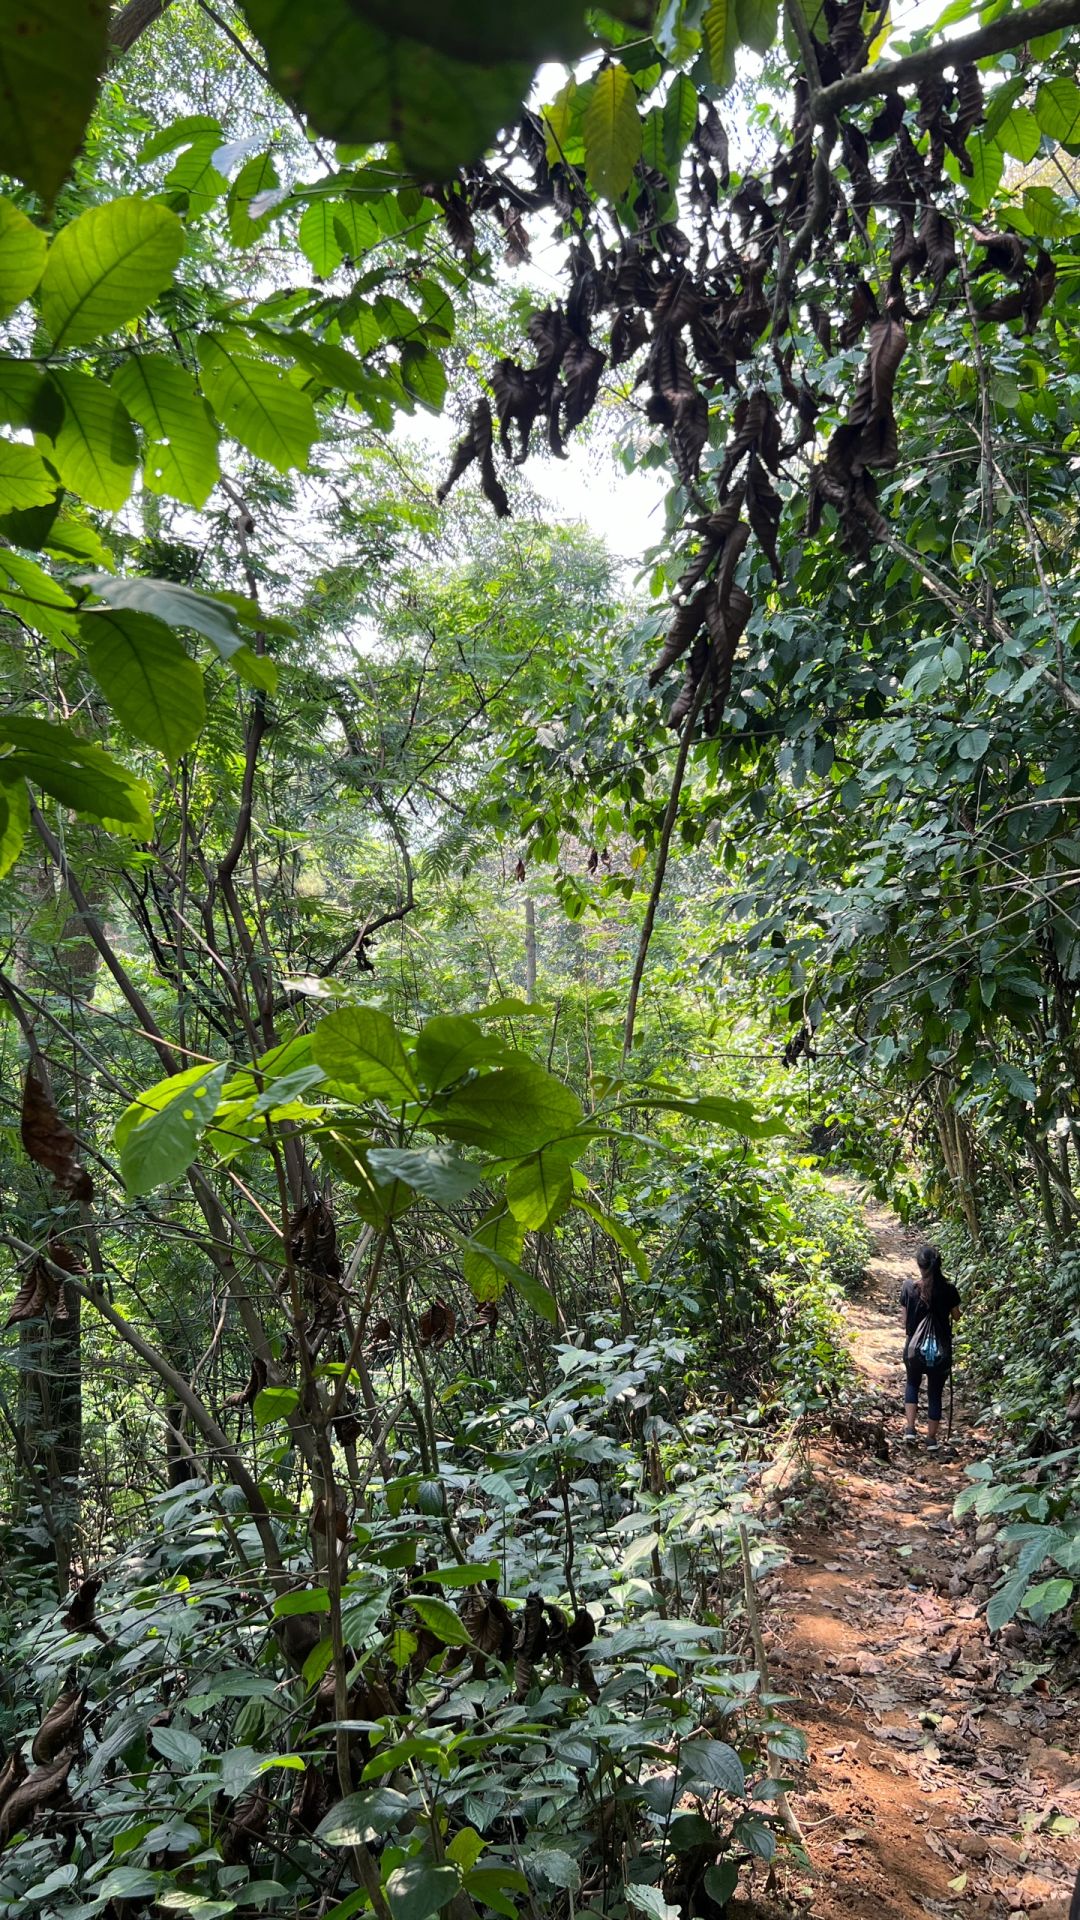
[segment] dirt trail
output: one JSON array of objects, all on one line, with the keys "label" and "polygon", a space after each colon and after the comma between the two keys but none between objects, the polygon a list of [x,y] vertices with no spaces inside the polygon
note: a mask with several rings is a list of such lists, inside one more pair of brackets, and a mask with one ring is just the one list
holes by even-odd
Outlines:
[{"label": "dirt trail", "polygon": [[950,1514],[954,1495],[965,1482],[964,1464],[986,1450],[966,1425],[959,1401],[954,1442],[942,1458],[901,1446],[899,1287],[914,1268],[912,1248],[892,1215],[872,1210],[867,1216],[876,1249],[864,1295],[850,1307],[852,1352],[870,1420],[882,1419],[891,1458],[878,1461],[869,1446],[839,1438],[814,1447],[807,1472],[794,1461],[786,1484],[774,1491],[789,1517],[791,1558],[769,1597],[768,1625],[773,1687],[793,1697],[786,1716],[802,1729],[810,1751],[792,1801],[804,1828],[815,1873],[789,1891],[814,1920],[915,1920],[915,1916],[1024,1916],[1026,1920],[1066,1920],[1069,1893],[1080,1857],[1080,1722],[1074,1702],[1053,1696],[1054,1673],[1030,1683],[1040,1653],[1035,1629],[1014,1626],[995,1638],[987,1634],[981,1606],[997,1574],[993,1547]]}]

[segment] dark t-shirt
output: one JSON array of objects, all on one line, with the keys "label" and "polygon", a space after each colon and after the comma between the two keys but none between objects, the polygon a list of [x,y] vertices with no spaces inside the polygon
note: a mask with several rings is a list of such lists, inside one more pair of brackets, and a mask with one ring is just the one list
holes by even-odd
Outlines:
[{"label": "dark t-shirt", "polygon": [[[939,1281],[935,1289],[931,1319],[933,1330],[946,1355],[951,1355],[952,1338],[950,1320],[951,1313],[960,1303],[959,1291],[949,1281]],[[908,1280],[903,1287],[899,1301],[906,1313],[906,1333],[909,1340],[926,1313],[917,1280]]]}]

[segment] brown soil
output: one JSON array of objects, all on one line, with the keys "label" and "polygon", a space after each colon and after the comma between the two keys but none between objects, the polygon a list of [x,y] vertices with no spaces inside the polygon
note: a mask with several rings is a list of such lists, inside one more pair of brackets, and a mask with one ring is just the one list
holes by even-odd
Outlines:
[{"label": "brown soil", "polygon": [[971,1431],[958,1400],[956,1435],[945,1456],[902,1446],[899,1286],[914,1267],[911,1248],[891,1214],[868,1213],[876,1248],[865,1293],[850,1308],[852,1357],[860,1379],[860,1413],[884,1426],[890,1458],[875,1459],[865,1429],[813,1444],[807,1457],[791,1456],[770,1495],[788,1514],[790,1558],[768,1595],[767,1636],[774,1688],[793,1697],[784,1715],[802,1730],[810,1750],[791,1801],[803,1827],[813,1872],[787,1879],[793,1908],[826,1920],[1024,1915],[1026,1920],[1065,1920],[1080,1853],[1080,1718],[1054,1667],[1030,1684],[1032,1667],[1050,1659],[1033,1628],[1016,1625],[991,1637],[982,1611],[999,1569],[985,1540],[977,1547],[973,1521],[952,1519],[953,1497],[967,1482],[963,1467],[986,1451],[986,1438]]}]

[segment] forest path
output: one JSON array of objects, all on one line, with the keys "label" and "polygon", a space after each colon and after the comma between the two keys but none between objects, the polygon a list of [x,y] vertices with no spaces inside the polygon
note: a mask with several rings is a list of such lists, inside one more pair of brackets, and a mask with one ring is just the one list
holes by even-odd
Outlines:
[{"label": "forest path", "polygon": [[1080,1854],[1080,1719],[1074,1698],[1055,1697],[1029,1667],[1040,1659],[1036,1629],[1012,1625],[994,1639],[987,1634],[982,1606],[996,1575],[993,1545],[950,1511],[967,1463],[986,1450],[981,1437],[968,1428],[959,1396],[955,1437],[944,1456],[926,1455],[924,1398],[918,1451],[901,1443],[902,1330],[897,1298],[903,1279],[914,1271],[913,1246],[892,1214],[871,1208],[866,1217],[876,1245],[865,1290],[849,1307],[850,1342],[861,1413],[882,1423],[890,1457],[880,1461],[857,1435],[815,1441],[800,1477],[797,1461],[771,1495],[789,1516],[790,1561],[772,1583],[766,1616],[774,1690],[792,1696],[784,1715],[802,1730],[810,1750],[792,1798],[815,1870],[788,1883],[798,1908],[819,1920],[919,1920],[925,1915],[1064,1920]]}]

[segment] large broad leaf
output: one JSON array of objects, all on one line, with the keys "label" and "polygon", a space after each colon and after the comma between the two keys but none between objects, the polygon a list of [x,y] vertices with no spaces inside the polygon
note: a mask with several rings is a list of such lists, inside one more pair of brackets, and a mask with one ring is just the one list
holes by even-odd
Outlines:
[{"label": "large broad leaf", "polygon": [[159,203],[132,196],[122,196],[81,214],[60,232],[51,247],[40,290],[43,319],[56,349],[98,339],[142,313],[170,282],[183,252],[184,232],[178,217]]},{"label": "large broad leaf", "polygon": [[401,363],[402,377],[406,388],[430,411],[437,413],[441,411],[447,391],[447,377],[441,361],[426,347],[414,344],[405,346]]},{"label": "large broad leaf", "polygon": [[735,6],[738,36],[740,41],[759,53],[767,52],[776,38],[778,17],[778,0],[736,0]]},{"label": "large broad leaf", "polygon": [[21,776],[73,810],[146,840],[152,836],[153,823],[144,790],[134,776],[97,746],[82,740],[68,728],[27,716],[9,716],[0,721],[0,763],[5,781]]},{"label": "large broad leaf", "polygon": [[317,10],[296,5],[294,0],[243,0],[243,11],[265,51],[274,84],[298,105],[319,133],[348,144],[392,140],[398,145],[408,166],[423,178],[445,177],[480,157],[500,128],[517,118],[533,74],[533,59],[502,61],[487,65],[453,57],[424,42],[381,29],[346,0],[324,0]]},{"label": "large broad leaf", "polygon": [[215,164],[222,140],[221,130],[215,126],[197,133],[189,146],[178,158],[166,176],[165,186],[184,195],[188,215],[197,217],[210,209],[228,190],[228,182]]},{"label": "large broad leaf", "polygon": [[712,81],[717,87],[725,88],[733,82],[735,71],[735,51],[739,41],[739,29],[735,0],[710,0],[702,17],[701,31]]},{"label": "large broad leaf", "polygon": [[186,369],[162,355],[136,354],[124,362],[112,381],[113,390],[147,435],[143,461],[143,483],[152,492],[166,495],[201,510],[219,476],[218,435],[208,408]]},{"label": "large broad leaf", "polygon": [[51,445],[45,444],[46,454],[56,467],[64,483],[90,505],[113,511],[124,505],[130,493],[137,459],[137,444],[130,416],[107,386],[87,374],[68,368],[57,369],[52,378],[64,402],[63,420]]},{"label": "large broad leaf", "polygon": [[676,168],[692,134],[697,121],[698,105],[697,90],[686,74],[676,74],[672,80],[665,103],[661,122],[663,155],[668,168]]},{"label": "large broad leaf", "polygon": [[507,1285],[507,1275],[504,1269],[487,1257],[490,1252],[517,1268],[524,1244],[525,1228],[509,1211],[501,1210],[487,1218],[473,1233],[463,1253],[463,1270],[465,1279],[476,1298],[481,1301],[498,1299]]},{"label": "large broad leaf", "polygon": [[214,1117],[227,1069],[225,1065],[203,1068],[159,1109],[152,1112],[126,1134],[120,1156],[121,1173],[129,1193],[146,1196],[158,1186],[177,1180],[187,1171],[195,1156],[201,1135]]},{"label": "large broad leaf", "polygon": [[629,189],[641,150],[641,123],[637,109],[637,90],[626,69],[617,63],[601,70],[594,81],[583,118],[586,169],[589,181],[596,192],[616,200],[621,199]]},{"label": "large broad leaf", "polygon": [[26,624],[66,650],[70,650],[76,631],[75,604],[62,585],[26,556],[7,549],[0,549],[0,603]]},{"label": "large broad leaf", "polygon": [[273,363],[238,351],[219,337],[207,336],[200,344],[201,378],[204,391],[226,431],[242,445],[282,473],[305,466],[318,428],[313,402],[305,392],[290,383],[284,371]]},{"label": "large broad leaf", "polygon": [[[352,0],[353,9],[391,34],[403,34],[463,60],[476,59],[481,50],[485,59],[540,61],[572,56],[587,45],[582,0],[551,0],[540,6],[533,0],[472,0],[464,7],[447,6],[444,0],[363,0]],[[618,4],[607,10],[617,16],[621,10]]]},{"label": "large broad leaf", "polygon": [[351,1847],[372,1843],[395,1829],[410,1811],[411,1803],[405,1794],[393,1788],[379,1787],[366,1791],[352,1794],[336,1804],[317,1827],[316,1837],[331,1847]]},{"label": "large broad leaf", "polygon": [[48,243],[45,234],[19,209],[9,200],[0,198],[0,319],[10,313],[32,293],[40,281],[46,262]]},{"label": "large broad leaf", "polygon": [[395,1180],[404,1183],[425,1197],[445,1206],[457,1204],[477,1186],[484,1176],[484,1168],[462,1159],[447,1146],[424,1149],[370,1148],[367,1154],[367,1162],[376,1180]]},{"label": "large broad leaf", "polygon": [[0,171],[23,181],[51,203],[63,182],[82,143],[106,59],[110,8],[106,0],[0,0]]},{"label": "large broad leaf", "polygon": [[506,1183],[507,1204],[514,1218],[525,1230],[545,1230],[569,1206],[572,1190],[571,1170],[573,1153],[571,1142],[558,1142],[526,1158],[509,1172]]},{"label": "large broad leaf", "polygon": [[695,1098],[681,1096],[673,1090],[651,1087],[632,1098],[634,1107],[677,1112],[699,1121],[719,1125],[750,1139],[763,1139],[788,1132],[787,1122],[781,1118],[764,1119],[756,1115],[750,1102],[736,1097],[708,1095]]},{"label": "large broad leaf", "polygon": [[432,1865],[420,1859],[410,1859],[389,1874],[385,1891],[394,1920],[432,1920],[460,1891],[460,1877],[453,1867]]},{"label": "large broad leaf", "polygon": [[0,512],[27,509],[46,505],[56,497],[57,483],[46,467],[40,453],[33,447],[0,438]]},{"label": "large broad leaf", "polygon": [[137,738],[160,750],[171,763],[192,747],[206,721],[202,673],[166,624],[136,611],[101,608],[83,614],[80,624],[90,670],[122,723]]},{"label": "large broad leaf", "polygon": [[155,579],[117,578],[107,574],[85,576],[82,582],[110,605],[148,613],[172,627],[193,630],[211,641],[221,658],[251,684],[273,692],[277,676],[273,662],[252,652],[238,631],[238,621],[248,618],[243,609],[251,605],[239,596],[205,594],[171,581]]},{"label": "large broad leaf", "polygon": [[637,1237],[626,1225],[591,1202],[578,1198],[574,1204],[592,1220],[627,1255],[641,1280],[647,1281],[649,1277],[649,1264]]},{"label": "large broad leaf", "polygon": [[483,1065],[489,1065],[505,1052],[504,1044],[495,1036],[487,1034],[473,1019],[457,1015],[436,1016],[424,1024],[418,1036],[415,1048],[416,1067],[424,1086],[432,1093],[441,1091],[463,1078],[466,1073]]},{"label": "large broad leaf", "polygon": [[9,785],[0,785],[0,877],[6,875],[21,851],[29,825],[29,803],[26,785],[22,781]]},{"label": "large broad leaf", "polygon": [[400,1103],[417,1098],[417,1085],[394,1024],[386,1013],[371,1007],[344,1007],[322,1018],[312,1035],[312,1056],[333,1082],[347,1090],[350,1097],[378,1097]]},{"label": "large broad leaf", "polygon": [[1080,88],[1072,77],[1066,74],[1061,74],[1039,85],[1034,104],[1034,116],[1041,131],[1056,141],[1073,144],[1080,140]]},{"label": "large broad leaf", "polygon": [[[483,1303],[500,1299],[508,1282],[532,1308],[551,1324],[557,1323],[558,1311],[555,1299],[543,1283],[500,1250],[494,1243],[498,1237],[490,1232],[475,1249],[479,1256],[478,1263],[470,1269],[475,1277],[469,1283],[476,1298]],[[455,1235],[464,1255],[474,1251],[474,1241],[463,1235]]]},{"label": "large broad leaf", "polygon": [[509,1055],[505,1065],[460,1088],[438,1107],[438,1129],[451,1137],[484,1147],[495,1157],[518,1159],[574,1131],[583,1114],[578,1096],[527,1055]]},{"label": "large broad leaf", "polygon": [[230,235],[235,245],[243,248],[254,244],[266,229],[280,208],[283,197],[279,178],[270,153],[253,156],[246,162],[229,191],[227,210]]}]

